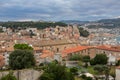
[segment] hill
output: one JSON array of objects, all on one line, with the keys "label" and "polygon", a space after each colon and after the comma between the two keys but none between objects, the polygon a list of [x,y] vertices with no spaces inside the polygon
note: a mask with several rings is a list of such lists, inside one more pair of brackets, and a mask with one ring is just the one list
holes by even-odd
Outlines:
[{"label": "hill", "polygon": [[39,29],[43,29],[47,27],[56,27],[57,25],[60,26],[66,26],[68,25],[62,22],[41,22],[37,21],[39,22],[27,21],[29,22],[0,22],[0,26],[8,27],[13,28],[24,28],[31,27],[35,27]]},{"label": "hill", "polygon": [[120,28],[120,18],[115,18],[117,19],[103,19],[96,21],[90,22],[88,26],[86,27],[91,28]]},{"label": "hill", "polygon": [[87,23],[89,23],[89,21],[85,21],[73,20],[61,20],[63,21],[59,21],[67,24],[77,24],[81,25]]}]

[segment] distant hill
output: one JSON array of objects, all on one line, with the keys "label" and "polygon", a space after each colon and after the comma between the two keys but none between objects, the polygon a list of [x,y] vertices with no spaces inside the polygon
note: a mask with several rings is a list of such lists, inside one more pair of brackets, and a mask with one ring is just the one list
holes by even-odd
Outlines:
[{"label": "distant hill", "polygon": [[96,22],[107,24],[113,24],[114,27],[120,26],[120,18],[115,18],[117,19],[103,19]]},{"label": "distant hill", "polygon": [[35,22],[31,21],[25,22],[17,22],[13,21],[9,22],[11,21],[7,22],[0,22],[0,26],[10,27],[14,28],[23,27],[21,28],[28,27],[37,27],[39,29],[43,29],[47,27],[54,27],[58,25],[61,26],[67,26],[67,24],[69,24],[74,25],[72,24],[82,25],[87,24],[87,26],[85,27],[92,28],[120,28],[120,18],[115,18],[117,19],[103,19],[96,21],[87,21],[73,20],[62,20],[58,22],[49,22],[41,21]]},{"label": "distant hill", "polygon": [[80,24],[81,25],[82,24],[89,23],[89,21],[85,21],[73,20],[61,20],[63,21],[59,21],[67,24]]},{"label": "distant hill", "polygon": [[76,24],[81,25],[88,24],[87,27],[90,28],[120,28],[120,18],[117,18],[113,19],[103,19],[95,21],[86,21],[72,20],[63,20],[59,22],[62,22],[68,24]]},{"label": "distant hill", "polygon": [[38,22],[40,21],[36,22],[31,21],[25,22],[12,22],[8,21],[10,22],[0,22],[0,26],[14,28],[15,29],[19,28],[23,28],[34,27],[39,29],[43,29],[49,27],[63,26],[65,26],[63,27],[67,26],[67,24],[60,22]]},{"label": "distant hill", "polygon": [[[90,22],[91,25],[86,26],[89,28],[120,28],[120,18],[115,18],[117,19],[103,19],[96,21]],[[94,23],[95,25],[92,24]],[[95,24],[95,23],[96,23],[97,24]]]}]

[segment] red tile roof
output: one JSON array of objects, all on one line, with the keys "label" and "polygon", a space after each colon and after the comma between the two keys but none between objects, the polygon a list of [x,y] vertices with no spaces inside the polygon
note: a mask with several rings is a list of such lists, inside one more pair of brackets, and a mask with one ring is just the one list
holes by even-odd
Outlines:
[{"label": "red tile roof", "polygon": [[48,50],[43,50],[41,56],[40,54],[40,58],[53,57],[54,54],[52,54],[54,53]]},{"label": "red tile roof", "polygon": [[4,58],[4,56],[0,55],[0,60],[3,60]]},{"label": "red tile roof", "polygon": [[116,69],[120,69],[120,66],[117,66]]},{"label": "red tile roof", "polygon": [[0,55],[0,68],[4,66],[5,65],[4,56]]},{"label": "red tile roof", "polygon": [[103,50],[113,51],[116,52],[120,52],[120,49],[115,48],[110,46],[102,45],[104,46],[99,46],[95,47],[95,48]]},{"label": "red tile roof", "polygon": [[62,55],[63,57],[67,55],[68,54],[80,51],[91,48],[93,47],[87,46],[77,46],[77,47],[66,49],[63,51],[62,50]]}]

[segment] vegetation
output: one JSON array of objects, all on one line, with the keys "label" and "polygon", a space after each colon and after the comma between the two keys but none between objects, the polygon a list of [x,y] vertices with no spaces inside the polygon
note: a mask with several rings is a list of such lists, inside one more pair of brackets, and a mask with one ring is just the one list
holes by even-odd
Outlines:
[{"label": "vegetation", "polygon": [[77,74],[78,70],[79,69],[75,67],[71,67],[73,68],[70,68],[70,72],[74,74],[75,76]]},{"label": "vegetation", "polygon": [[4,32],[3,31],[1,27],[0,29],[0,33]]},{"label": "vegetation", "polygon": [[88,67],[88,62],[90,62],[90,56],[86,55],[87,56],[83,56],[83,62],[85,62],[85,67]]},{"label": "vegetation", "polygon": [[110,72],[110,68],[108,66],[104,65],[96,65],[94,68],[94,70],[98,71],[98,73],[103,75],[103,73],[106,77],[106,80],[108,80],[108,79]]},{"label": "vegetation", "polygon": [[89,36],[89,32],[88,31],[83,29],[84,28],[79,27],[79,30],[80,36],[87,37]]},{"label": "vegetation", "polygon": [[[111,67],[106,65],[108,60],[108,58],[106,54],[96,54],[96,56],[94,58],[90,59],[90,56],[81,56],[77,54],[73,55],[68,59],[73,60],[78,60],[79,62],[79,67],[78,65],[77,70],[75,67],[71,68],[70,67],[70,72],[72,72],[72,74],[76,74],[76,72],[80,73],[79,72],[82,74],[83,72],[83,74],[87,72],[92,74],[95,75],[99,75],[97,76],[101,75],[105,75],[105,77],[106,75],[105,80],[108,80],[108,76],[110,75],[114,77],[115,79],[115,69]],[[77,76],[77,78],[75,77],[76,80],[92,80],[92,78],[91,77],[87,77],[84,75],[78,78]],[[88,65],[89,61],[92,66],[88,66]],[[85,65],[85,66],[82,65],[84,61]],[[97,79],[100,78],[96,76],[95,78]]]},{"label": "vegetation", "polygon": [[104,70],[104,68],[107,66],[101,65],[95,65],[94,67],[94,71],[95,69],[99,74],[103,74]]},{"label": "vegetation", "polygon": [[35,27],[39,29],[43,29],[49,27],[54,27],[58,25],[59,26],[67,26],[67,24],[60,22],[35,22],[29,21],[31,22],[1,22],[0,25],[2,26],[9,27],[13,29],[18,29],[23,28],[24,29],[30,27]]},{"label": "vegetation", "polygon": [[36,36],[36,34],[34,34],[32,30],[29,30],[30,36],[31,39],[33,36]]},{"label": "vegetation", "polygon": [[93,65],[99,64],[103,65],[107,64],[107,62],[108,58],[106,54],[96,54],[96,55],[93,59],[92,58],[90,62],[92,66]]},{"label": "vegetation", "polygon": [[52,75],[48,73],[43,73],[40,78],[40,80],[54,80]]},{"label": "vegetation", "polygon": [[73,55],[68,59],[72,61],[75,60],[75,61],[78,60],[82,60],[82,55],[76,54],[74,55]]},{"label": "vegetation", "polygon": [[110,74],[114,79],[115,80],[116,74],[115,69],[117,68],[115,66],[111,66],[110,70]]},{"label": "vegetation", "polygon": [[119,66],[120,64],[120,60],[118,60],[116,64],[116,66]]},{"label": "vegetation", "polygon": [[35,65],[35,61],[34,56],[32,52],[33,51],[23,50],[16,50],[12,52],[9,57],[9,64],[10,68],[15,70],[18,69],[30,68],[34,66]]},{"label": "vegetation", "polygon": [[85,76],[87,75],[83,75],[80,77],[84,80],[92,80],[92,78],[90,77]]},{"label": "vegetation", "polygon": [[15,44],[14,47],[14,49],[27,50],[33,50],[33,48],[27,44]]},{"label": "vegetation", "polygon": [[47,65],[46,69],[44,69],[44,72],[39,79],[40,80],[74,80],[74,77],[71,72],[67,71],[65,66],[63,66],[59,64],[53,63],[51,63]]},{"label": "vegetation", "polygon": [[0,80],[17,80],[15,76],[14,76],[12,72],[8,72],[10,73],[6,75],[1,78]]},{"label": "vegetation", "polygon": [[89,66],[88,68],[87,66],[87,71],[92,74],[95,75],[99,73],[95,70],[94,71],[94,66]]}]

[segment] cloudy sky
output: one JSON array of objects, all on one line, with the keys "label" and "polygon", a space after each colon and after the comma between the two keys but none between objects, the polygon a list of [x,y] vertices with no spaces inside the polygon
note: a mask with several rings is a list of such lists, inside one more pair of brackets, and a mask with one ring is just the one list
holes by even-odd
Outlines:
[{"label": "cloudy sky", "polygon": [[65,20],[96,20],[108,18],[115,18],[120,17],[120,1],[118,0],[0,0],[0,21],[11,21],[16,20],[20,21],[25,20],[23,21],[30,20],[50,20],[54,21]]}]

